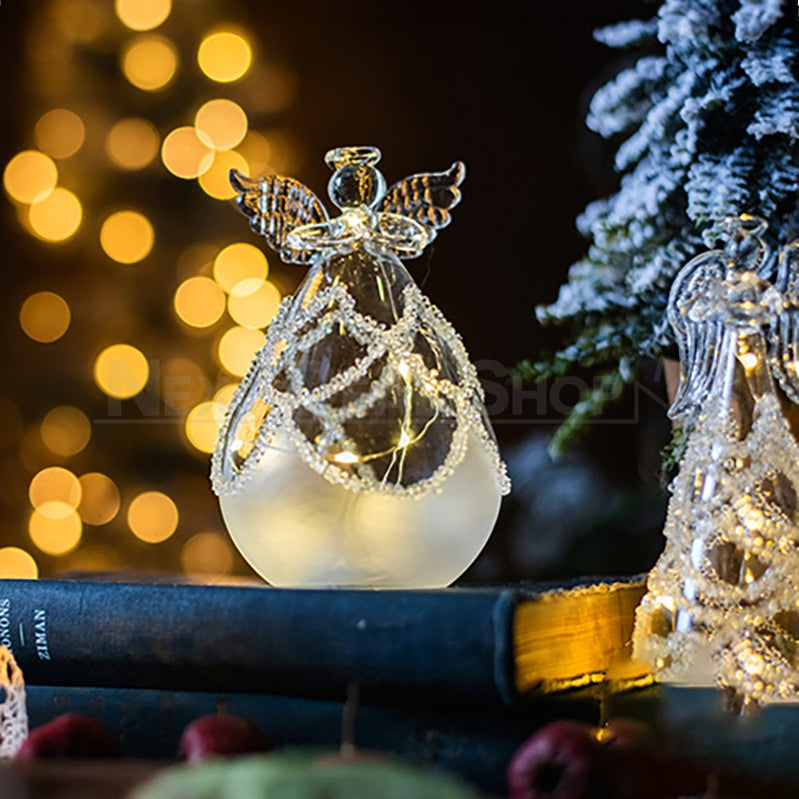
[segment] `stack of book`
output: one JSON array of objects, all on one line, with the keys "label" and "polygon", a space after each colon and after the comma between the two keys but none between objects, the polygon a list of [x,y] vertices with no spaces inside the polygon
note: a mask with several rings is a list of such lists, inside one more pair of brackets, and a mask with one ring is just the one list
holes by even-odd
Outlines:
[{"label": "stack of book", "polygon": [[0,643],[10,647],[25,676],[30,724],[35,727],[63,712],[81,712],[97,717],[118,737],[128,757],[173,759],[183,727],[196,717],[221,710],[249,717],[277,744],[335,748],[341,743],[342,713],[348,690],[357,685],[360,700],[354,724],[354,744],[455,771],[488,792],[502,792],[506,765],[516,748],[542,724],[558,716],[598,721],[602,696],[615,689],[649,684],[651,675],[628,658],[634,611],[645,589],[640,579],[591,582],[568,586],[532,584],[498,588],[452,588],[434,591],[277,589],[258,585],[202,585],[183,582],[64,580],[0,580]]}]

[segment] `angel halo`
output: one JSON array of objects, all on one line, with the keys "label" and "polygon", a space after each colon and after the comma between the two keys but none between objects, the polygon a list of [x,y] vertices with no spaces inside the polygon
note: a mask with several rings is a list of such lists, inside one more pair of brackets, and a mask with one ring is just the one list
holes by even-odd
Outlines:
[{"label": "angel halo", "polygon": [[509,484],[483,403],[482,389],[459,335],[422,293],[399,259],[416,257],[450,220],[449,210],[458,203],[465,169],[459,161],[445,172],[412,175],[388,188],[376,166],[381,153],[374,147],[346,147],[329,151],[324,159],[334,171],[327,193],[342,214],[331,219],[315,193],[294,179],[276,176],[253,179],[231,172],[239,206],[284,261],[311,265],[305,280],[294,295],[285,298],[268,329],[265,342],[235,394],[222,425],[212,463],[212,482],[231,538],[251,566],[273,586],[326,586],[430,588],[448,586],[475,560],[490,535]]},{"label": "angel halo", "polygon": [[722,687],[735,711],[773,702],[799,702],[799,448],[779,390],[794,402],[799,401],[799,316],[799,242],[788,243],[775,259],[763,238],[767,226],[762,219],[745,215],[725,220],[725,247],[700,254],[683,267],[672,287],[667,311],[679,345],[682,370],[680,388],[669,413],[687,430],[687,444],[680,471],[674,481],[665,526],[666,548],[648,577],[647,592],[638,609],[633,639],[634,657],[650,665],[661,681]]}]

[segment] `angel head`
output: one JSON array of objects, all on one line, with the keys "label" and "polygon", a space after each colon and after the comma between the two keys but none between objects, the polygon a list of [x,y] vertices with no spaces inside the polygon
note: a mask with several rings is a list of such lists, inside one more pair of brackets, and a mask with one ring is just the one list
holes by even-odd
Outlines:
[{"label": "angel head", "polygon": [[331,219],[322,203],[312,190],[293,178],[270,176],[253,179],[231,169],[230,181],[238,193],[238,206],[250,219],[251,229],[265,237],[270,246],[287,262],[305,264],[313,261],[325,253],[360,240],[367,240],[391,250],[402,259],[416,257],[451,220],[449,211],[461,200],[459,187],[465,175],[465,165],[457,161],[445,172],[415,174],[400,180],[387,189],[386,181],[376,165],[382,156],[377,148],[368,146],[352,146],[329,150],[324,161],[335,171],[328,184],[329,198],[343,214]]}]

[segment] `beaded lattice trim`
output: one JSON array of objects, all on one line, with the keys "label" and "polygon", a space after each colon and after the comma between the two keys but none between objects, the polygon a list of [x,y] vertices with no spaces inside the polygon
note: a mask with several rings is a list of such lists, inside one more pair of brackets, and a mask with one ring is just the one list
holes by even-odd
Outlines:
[{"label": "beaded lattice trim", "polygon": [[[265,342],[237,390],[227,412],[213,457],[211,477],[214,491],[220,496],[236,493],[249,478],[280,431],[282,441],[288,441],[311,468],[327,480],[353,491],[386,491],[396,495],[417,497],[439,490],[465,456],[470,432],[475,432],[481,445],[491,457],[503,495],[511,490],[507,472],[483,411],[483,391],[474,367],[456,330],[414,284],[407,285],[402,294],[402,314],[395,324],[387,326],[356,310],[356,302],[340,282],[319,292],[304,307],[296,308],[294,296],[285,298],[269,328]],[[328,446],[345,439],[345,424],[366,417],[400,379],[435,403],[435,412],[451,420],[452,434],[446,455],[431,474],[408,484],[379,477],[366,468],[346,469],[330,461]],[[364,352],[352,364],[321,384],[309,389],[297,364],[308,350],[333,334],[349,336]],[[260,401],[266,409],[253,446],[236,468],[227,447],[236,424]],[[414,351],[414,338],[423,330],[431,330],[451,354],[458,382],[442,377],[436,368],[428,368],[419,352]],[[369,370],[379,363],[381,374],[349,402],[339,402],[344,391],[368,376]],[[310,412],[323,429],[311,442],[296,421],[297,412]],[[276,376],[284,375],[286,388],[276,388]]]}]

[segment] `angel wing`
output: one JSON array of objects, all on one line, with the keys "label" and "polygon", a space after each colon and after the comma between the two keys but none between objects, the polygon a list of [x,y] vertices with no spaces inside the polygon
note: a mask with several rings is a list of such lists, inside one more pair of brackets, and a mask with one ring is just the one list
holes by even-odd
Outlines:
[{"label": "angel wing", "polygon": [[780,386],[793,403],[799,403],[799,313],[799,241],[793,241],[783,247],[779,254],[775,286],[782,296],[786,305],[785,311],[781,313],[772,327],[771,368]]},{"label": "angel wing", "polygon": [[411,218],[424,226],[428,233],[428,243],[434,239],[438,230],[448,225],[452,219],[449,210],[460,202],[461,194],[458,188],[465,176],[465,165],[461,162],[455,162],[447,171],[435,173],[421,173],[409,176],[393,184],[387,191],[379,206],[378,210],[382,212],[394,213]]},{"label": "angel wing", "polygon": [[253,231],[265,237],[270,247],[276,251],[284,262],[302,264],[310,262],[318,254],[310,250],[292,248],[286,245],[286,237],[294,229],[302,225],[327,221],[328,215],[319,198],[306,186],[295,179],[277,176],[270,176],[252,179],[232,168],[229,176],[230,182],[238,194],[236,201],[241,211],[250,218],[250,226]]},{"label": "angel wing", "polygon": [[708,392],[712,380],[718,369],[725,324],[718,316],[703,307],[716,293],[715,289],[724,278],[725,258],[722,250],[710,250],[692,259],[681,269],[671,287],[667,309],[668,319],[674,331],[678,346],[681,367],[679,387],[674,401],[668,413],[671,418],[682,420],[691,418]]}]

